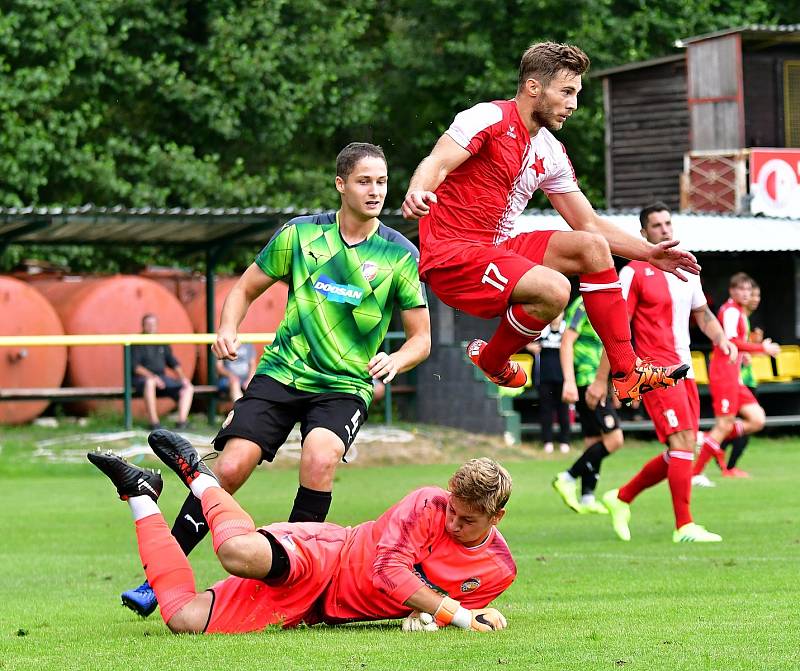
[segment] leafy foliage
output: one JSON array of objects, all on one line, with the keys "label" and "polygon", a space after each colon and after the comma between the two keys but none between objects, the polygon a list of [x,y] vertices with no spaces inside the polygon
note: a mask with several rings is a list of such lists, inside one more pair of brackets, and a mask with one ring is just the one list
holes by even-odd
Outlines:
[{"label": "leafy foliage", "polygon": [[[672,53],[674,39],[741,24],[800,22],[800,10],[794,0],[664,0],[655,5],[639,0],[484,0],[478,4],[448,0],[232,0],[143,0],[133,3],[116,0],[9,0],[0,14],[0,202],[1,206],[98,204],[102,205],[330,207],[337,203],[331,184],[335,154],[349,140],[381,142],[389,157],[393,179],[388,205],[397,207],[413,169],[458,111],[480,101],[513,96],[519,55],[532,42],[545,39],[578,43],[592,56],[594,69]],[[602,96],[598,80],[586,79],[580,110],[561,133],[587,194],[598,206],[604,203]],[[114,262],[96,257],[102,268]],[[7,251],[1,263],[7,267],[11,259]]]}]

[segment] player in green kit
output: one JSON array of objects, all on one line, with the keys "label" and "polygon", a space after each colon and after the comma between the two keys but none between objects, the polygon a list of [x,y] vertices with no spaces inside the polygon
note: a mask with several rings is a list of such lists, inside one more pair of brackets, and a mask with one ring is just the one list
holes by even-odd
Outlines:
[{"label": "player in green kit", "polygon": [[[430,352],[430,318],[417,267],[419,252],[404,236],[378,221],[388,187],[387,162],[380,146],[354,142],[343,149],[337,158],[335,185],[341,196],[341,208],[336,212],[298,217],[286,223],[271,239],[237,283],[224,303],[213,351],[219,359],[235,359],[239,343],[236,332],[251,303],[275,282],[283,279],[289,286],[287,309],[273,343],[265,348],[254,376],[243,397],[238,400],[213,442],[221,453],[212,470],[226,492],[236,493],[261,461],[271,461],[296,423],[300,423],[302,445],[298,490],[288,522],[324,522],[330,507],[335,470],[367,417],[375,378],[385,383],[423,361]],[[189,494],[171,531],[187,556],[209,531],[198,499]],[[378,351],[388,330],[394,307],[399,308],[406,339],[401,348],[390,354]],[[144,616],[155,610],[155,598],[148,584],[123,594],[123,603]],[[149,436],[150,444],[168,445],[180,438],[167,431],[155,431]]]},{"label": "player in green kit", "polygon": [[[608,361],[603,356],[603,344],[588,319],[582,297],[578,296],[569,307],[565,315],[566,329],[562,337],[561,348],[561,360],[564,383],[562,389],[562,399],[566,402],[575,403],[579,414],[586,449],[568,470],[558,473],[551,484],[568,507],[581,514],[588,513],[607,514],[605,507],[595,499],[595,489],[599,476],[602,459],[623,446],[623,435],[617,414],[608,397],[608,382],[609,370]],[[577,479],[581,479],[581,499],[577,494]]]}]

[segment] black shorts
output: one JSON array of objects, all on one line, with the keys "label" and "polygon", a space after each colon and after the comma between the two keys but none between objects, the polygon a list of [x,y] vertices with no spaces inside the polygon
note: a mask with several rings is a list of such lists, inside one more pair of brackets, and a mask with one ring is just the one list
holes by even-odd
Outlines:
[{"label": "black shorts", "polygon": [[[181,382],[170,376],[164,374],[157,376],[163,381],[166,386],[162,389],[156,389],[156,397],[169,397],[178,401],[183,386]],[[142,396],[146,378],[137,375],[132,377],[132,387],[135,396]]]},{"label": "black shorts", "polygon": [[619,417],[610,400],[608,398],[605,405],[598,405],[593,411],[586,403],[585,397],[587,386],[578,387],[579,397],[576,407],[581,423],[583,437],[588,437],[597,436],[610,433],[620,427],[620,422]]},{"label": "black shorts", "polygon": [[302,391],[281,383],[267,375],[255,375],[242,398],[237,401],[213,441],[216,450],[221,451],[229,438],[238,437],[255,442],[262,450],[262,459],[272,463],[278,450],[283,444],[296,423],[300,423],[301,437],[303,441],[312,429],[320,427],[330,430],[343,441],[346,453],[367,417],[367,406],[360,397],[345,393],[318,393]]}]

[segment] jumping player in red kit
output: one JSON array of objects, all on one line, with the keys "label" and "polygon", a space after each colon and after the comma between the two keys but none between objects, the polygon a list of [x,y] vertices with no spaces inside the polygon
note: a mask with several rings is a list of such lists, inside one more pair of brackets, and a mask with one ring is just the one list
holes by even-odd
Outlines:
[{"label": "jumping player in red kit", "polygon": [[121,499],[128,501],[134,518],[141,560],[148,580],[155,591],[165,624],[175,633],[241,633],[257,631],[275,623],[286,628],[307,624],[406,618],[410,630],[419,630],[421,613],[431,614],[437,625],[484,631],[506,628],[506,620],[498,610],[486,606],[512,583],[517,573],[509,548],[495,525],[503,518],[512,483],[507,471],[489,458],[474,459],[461,466],[450,479],[449,492],[437,487],[424,487],[411,493],[376,519],[351,528],[316,522],[282,523],[256,528],[251,518],[222,487],[185,438],[163,430],[151,434],[150,446],[202,502],[218,559],[231,576],[202,592],[196,591],[192,568],[170,531],[156,503],[163,486],[159,473],[134,466],[111,452],[90,452],[87,458],[112,480]]},{"label": "jumping player in red kit", "polygon": [[[521,57],[517,94],[512,100],[484,102],[460,113],[415,172],[402,207],[405,218],[418,219],[421,248],[420,276],[446,304],[481,318],[502,317],[500,325],[488,343],[476,339],[467,346],[470,359],[497,385],[520,388],[527,381],[524,371],[508,357],[538,337],[543,327],[566,307],[571,287],[565,275],[578,274],[587,314],[608,352],[615,392],[622,401],[629,401],[652,389],[671,386],[689,370],[685,364],[658,366],[635,357],[625,307],[611,254],[644,261],[684,279],[680,271],[700,272],[694,256],[677,248],[677,240],[654,245],[630,235],[598,216],[580,189],[564,146],[552,135],[576,109],[582,74],[589,68],[589,58],[576,46],[547,42],[532,45]],[[536,190],[540,188],[574,231],[542,231],[518,234],[514,222]]]}]

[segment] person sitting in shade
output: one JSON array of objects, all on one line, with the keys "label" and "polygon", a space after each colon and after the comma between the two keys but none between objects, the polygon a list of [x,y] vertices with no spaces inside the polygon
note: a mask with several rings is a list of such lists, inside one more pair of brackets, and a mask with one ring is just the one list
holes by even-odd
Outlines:
[{"label": "person sitting in shade", "polygon": [[[174,354],[169,344],[140,344],[131,346],[132,381],[134,394],[143,398],[151,430],[161,428],[156,403],[157,397],[170,397],[176,401],[178,410],[177,429],[186,428],[190,408],[193,400],[194,388]],[[155,314],[149,313],[142,317],[142,331],[145,335],[158,333],[158,320]],[[171,369],[175,377],[166,374],[166,368]]]}]

